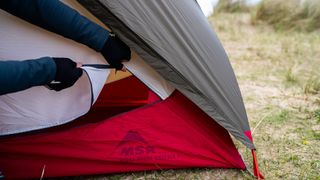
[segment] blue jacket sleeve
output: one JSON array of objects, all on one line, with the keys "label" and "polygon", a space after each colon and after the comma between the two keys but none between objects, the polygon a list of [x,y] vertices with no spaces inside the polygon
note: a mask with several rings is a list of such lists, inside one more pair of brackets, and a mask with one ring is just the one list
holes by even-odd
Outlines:
[{"label": "blue jacket sleeve", "polygon": [[43,58],[21,61],[0,61],[0,95],[19,91],[27,89],[34,86],[44,85],[50,83],[54,79],[56,71],[56,66],[52,58],[48,57],[43,57]]},{"label": "blue jacket sleeve", "polygon": [[31,23],[76,41],[80,43],[84,44],[97,51],[100,51],[107,40],[109,35],[108,31],[99,26],[78,13],[78,12],[69,7],[58,0],[0,0],[0,8]]}]

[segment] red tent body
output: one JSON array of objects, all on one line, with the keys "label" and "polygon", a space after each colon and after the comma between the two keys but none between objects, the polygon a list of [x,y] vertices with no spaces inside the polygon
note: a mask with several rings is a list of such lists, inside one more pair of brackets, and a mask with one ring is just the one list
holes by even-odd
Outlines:
[{"label": "red tent body", "polygon": [[202,167],[235,168],[246,169],[243,161],[231,139],[229,133],[177,90],[163,101],[133,76],[112,83],[105,86],[96,103],[88,114],[73,122],[62,126],[30,133],[4,137],[0,138],[0,169],[6,178],[40,178],[42,173],[44,177],[70,176],[95,174],[116,173],[121,172],[178,168]]}]

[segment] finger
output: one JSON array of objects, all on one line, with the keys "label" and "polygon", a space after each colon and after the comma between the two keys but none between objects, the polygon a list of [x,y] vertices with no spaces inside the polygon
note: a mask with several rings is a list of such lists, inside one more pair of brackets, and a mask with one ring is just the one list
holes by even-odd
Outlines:
[{"label": "finger", "polygon": [[127,70],[125,66],[123,66],[121,70],[121,71],[126,72]]},{"label": "finger", "polygon": [[77,68],[72,70],[72,74],[70,74],[69,78],[69,82],[67,82],[72,84],[72,85],[82,76],[83,72],[84,71],[80,68]]},{"label": "finger", "polygon": [[129,62],[129,60],[125,59],[124,59],[120,61],[122,62],[120,63],[125,62]]},{"label": "finger", "polygon": [[65,88],[66,88],[63,84],[59,83],[60,84],[48,84],[47,86],[51,89],[56,91],[60,91]]},{"label": "finger", "polygon": [[75,74],[77,78],[77,79],[81,77],[83,73],[83,69],[80,68],[76,68],[75,70]]},{"label": "finger", "polygon": [[82,63],[78,62],[77,61],[76,68],[78,68],[82,67]]}]

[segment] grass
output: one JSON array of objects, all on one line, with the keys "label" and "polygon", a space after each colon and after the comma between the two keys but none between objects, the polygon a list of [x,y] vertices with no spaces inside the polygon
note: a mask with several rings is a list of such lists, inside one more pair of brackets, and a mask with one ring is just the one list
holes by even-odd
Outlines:
[{"label": "grass", "polygon": [[[319,69],[320,61],[320,35],[316,32],[306,33],[302,31],[281,32],[264,23],[252,25],[250,13],[245,12],[229,13],[222,12],[210,17],[209,21],[215,29],[225,48],[236,74],[246,107],[251,127],[254,131],[253,135],[261,171],[267,179],[320,179],[320,93],[319,88],[320,73]],[[247,173],[239,170],[221,169],[184,169],[182,170],[169,170],[145,172],[83,177],[75,179],[255,179]],[[252,166],[251,152],[236,140],[236,145],[249,166]]]},{"label": "grass", "polygon": [[[320,142],[319,138],[320,130],[320,92],[318,87],[320,76],[318,69],[320,62],[320,40],[317,32],[289,31],[279,31],[270,26],[265,23],[261,23],[253,25],[251,22],[251,14],[247,13],[220,13],[210,17],[212,25],[217,32],[229,56],[237,77],[244,99],[250,122],[251,128],[255,130],[254,135],[255,143],[258,150],[258,157],[263,174],[269,179],[320,179],[319,163],[320,157]],[[240,151],[246,159],[250,161],[250,152],[236,142]]]},{"label": "grass", "polygon": [[307,94],[316,94],[320,93],[320,81],[318,77],[310,77],[307,81],[304,87],[304,92]]},{"label": "grass", "polygon": [[274,27],[277,31],[290,30],[294,30],[298,31],[309,32],[319,30],[320,26],[320,0],[307,0],[303,1],[299,0],[290,0],[286,1],[282,0],[263,0],[257,8],[252,19],[252,23],[256,24],[260,21],[266,22]]},{"label": "grass", "polygon": [[217,5],[214,9],[214,10],[216,13],[227,12],[231,13],[238,12],[249,12],[250,9],[251,8],[246,5],[245,0],[233,1],[235,0],[220,0]]},{"label": "grass", "polygon": [[296,74],[293,72],[293,68],[292,67],[288,69],[285,75],[285,79],[288,83],[293,84],[298,82],[298,78]]},{"label": "grass", "polygon": [[287,110],[281,110],[280,112],[272,114],[270,117],[268,117],[266,121],[270,123],[284,124],[288,122],[290,117],[290,112]]},{"label": "grass", "polygon": [[[251,16],[247,13],[219,13],[211,17],[212,23],[229,55],[240,85],[244,98],[250,120],[251,127],[255,129],[254,137],[258,151],[258,156],[265,176],[269,179],[320,179],[319,166],[319,162],[320,156],[319,152],[320,114],[320,103],[318,87],[319,74],[318,69],[320,53],[320,40],[317,32],[309,33],[305,33],[297,31],[286,32],[274,30],[274,28],[264,23],[251,25]],[[243,154],[249,154],[249,151],[240,149]],[[262,122],[257,128],[256,125],[262,120]],[[250,154],[243,157],[250,158]]]},{"label": "grass", "polygon": [[314,111],[314,116],[318,121],[319,123],[320,121],[320,109],[318,109]]}]

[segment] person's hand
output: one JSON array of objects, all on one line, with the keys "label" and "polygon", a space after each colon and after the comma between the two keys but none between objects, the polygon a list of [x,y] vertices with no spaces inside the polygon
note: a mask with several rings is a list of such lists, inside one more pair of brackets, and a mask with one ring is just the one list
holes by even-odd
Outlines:
[{"label": "person's hand", "polygon": [[75,62],[68,58],[53,58],[54,63],[55,61],[56,67],[56,74],[54,79],[55,80],[50,83],[46,85],[51,89],[56,90],[54,91],[59,91],[63,89],[68,88],[74,85],[76,81],[80,78],[83,72],[82,70]]},{"label": "person's hand", "polygon": [[126,69],[122,63],[122,62],[129,61],[131,58],[131,53],[130,49],[124,42],[120,40],[117,36],[110,34],[107,41],[101,51],[102,54],[107,61],[111,66],[117,70],[126,71]]}]

